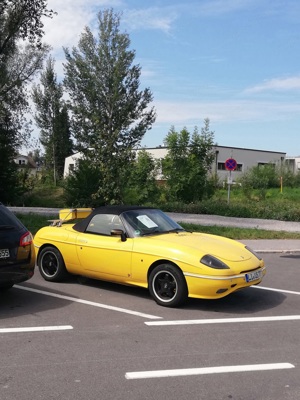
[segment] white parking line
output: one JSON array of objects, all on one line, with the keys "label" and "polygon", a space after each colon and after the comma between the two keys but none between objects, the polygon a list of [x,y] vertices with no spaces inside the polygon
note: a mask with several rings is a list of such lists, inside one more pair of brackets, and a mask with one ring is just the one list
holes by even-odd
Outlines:
[{"label": "white parking line", "polygon": [[36,293],[65,300],[78,303],[92,306],[119,312],[134,315],[140,317],[151,319],[161,319],[162,317],[152,315],[138,312],[122,308],[107,305],[99,303],[89,301],[72,297],[61,295],[54,293],[40,290],[22,286],[16,285],[13,287],[19,289]]},{"label": "white parking line", "polygon": [[141,379],[152,378],[173,377],[184,376],[199,375],[216,374],[223,373],[242,372],[259,371],[276,370],[296,368],[293,364],[287,363],[275,363],[273,364],[261,364],[251,365],[229,366],[214,367],[202,368],[180,369],[166,370],[148,371],[132,372],[128,372],[124,375],[126,379]]},{"label": "white parking line", "polygon": [[252,317],[234,318],[212,319],[179,320],[171,321],[163,321],[143,322],[149,326],[164,326],[177,325],[181,325],[214,324],[234,323],[255,322],[270,322],[279,321],[296,320],[300,320],[300,315],[291,315],[287,316],[263,317]]},{"label": "white parking line", "polygon": [[251,288],[258,289],[266,290],[271,291],[284,293],[291,294],[300,295],[300,292],[287,290],[281,289],[270,288],[261,286],[251,286]]},{"label": "white parking line", "polygon": [[73,327],[69,325],[64,325],[66,326],[53,326],[37,327],[33,327],[13,328],[4,328],[0,329],[0,333],[12,333],[27,332],[31,332],[50,331],[54,331],[69,330],[73,329]]}]

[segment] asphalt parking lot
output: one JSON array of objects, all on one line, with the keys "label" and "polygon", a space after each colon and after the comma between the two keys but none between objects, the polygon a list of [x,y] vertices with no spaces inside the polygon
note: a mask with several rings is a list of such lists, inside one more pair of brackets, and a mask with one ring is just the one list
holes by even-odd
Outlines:
[{"label": "asphalt parking lot", "polygon": [[183,308],[171,309],[158,306],[149,296],[146,290],[93,281],[79,282],[74,276],[64,283],[56,284],[43,281],[37,270],[33,279],[0,296],[0,331],[1,343],[0,394],[2,400],[11,399],[105,399],[193,399],[218,400],[233,399],[254,400],[300,399],[300,353],[299,338],[300,320],[299,253],[264,254],[268,273],[260,286],[243,290],[218,301],[190,300]]}]

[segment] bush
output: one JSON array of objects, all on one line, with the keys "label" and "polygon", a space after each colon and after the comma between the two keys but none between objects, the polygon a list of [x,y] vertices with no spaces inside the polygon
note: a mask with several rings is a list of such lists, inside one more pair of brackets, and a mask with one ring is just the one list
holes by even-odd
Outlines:
[{"label": "bush", "polygon": [[174,212],[178,212],[195,214],[220,215],[230,217],[247,218],[272,219],[286,221],[300,221],[300,190],[294,189],[287,189],[282,195],[278,189],[268,189],[267,194],[268,200],[261,200],[258,195],[259,190],[252,190],[250,197],[246,197],[241,189],[236,189],[231,192],[230,203],[227,198],[228,194],[225,190],[218,190],[212,199],[186,204],[179,202],[166,202],[154,205],[165,211]]},{"label": "bush", "polygon": [[44,185],[39,185],[29,192],[23,195],[22,200],[22,204],[18,204],[27,207],[35,207],[56,208],[62,208],[66,206],[63,195],[64,195],[64,190],[62,186]]},{"label": "bush", "polygon": [[67,204],[71,207],[91,207],[100,206],[104,204],[104,200],[96,196],[101,180],[101,175],[99,169],[90,165],[90,163],[86,160],[80,160],[78,163],[78,168],[75,169],[71,175],[67,177],[64,182],[64,199]]}]

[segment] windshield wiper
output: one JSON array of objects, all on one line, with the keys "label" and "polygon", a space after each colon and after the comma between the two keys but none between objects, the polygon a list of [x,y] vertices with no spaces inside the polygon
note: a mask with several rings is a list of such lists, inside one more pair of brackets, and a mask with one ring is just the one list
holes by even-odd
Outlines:
[{"label": "windshield wiper", "polygon": [[141,236],[145,236],[159,234],[166,233],[157,229],[154,230],[150,230],[152,231],[142,233]]},{"label": "windshield wiper", "polygon": [[176,229],[172,229],[163,231],[157,230],[158,229],[152,231],[143,233],[141,236],[146,236],[158,234],[162,234],[175,233],[183,232],[186,230],[182,228],[174,228]]}]

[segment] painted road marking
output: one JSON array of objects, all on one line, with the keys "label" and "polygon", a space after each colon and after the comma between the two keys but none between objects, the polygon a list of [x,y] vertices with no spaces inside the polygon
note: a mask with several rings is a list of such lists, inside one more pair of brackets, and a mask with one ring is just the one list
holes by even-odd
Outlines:
[{"label": "painted road marking", "polygon": [[266,290],[270,291],[279,292],[290,294],[300,295],[300,292],[293,291],[281,289],[277,289],[271,288],[260,286],[251,286],[251,288],[258,289]]},{"label": "painted road marking", "polygon": [[65,300],[78,303],[92,306],[119,312],[134,315],[140,317],[151,319],[160,319],[163,317],[160,317],[152,315],[134,311],[118,307],[111,306],[103,304],[85,300],[67,296],[61,295],[54,293],[40,290],[22,286],[16,285],[13,287],[19,289],[36,293]]},{"label": "painted road marking", "polygon": [[27,332],[31,332],[50,331],[55,331],[68,330],[73,329],[73,327],[69,325],[64,325],[66,326],[52,326],[36,327],[32,327],[12,328],[4,328],[0,329],[0,333],[12,333]]},{"label": "painted road marking", "polygon": [[221,373],[244,372],[261,371],[274,370],[278,370],[295,368],[294,364],[286,363],[274,363],[272,364],[261,364],[251,365],[229,366],[214,367],[202,368],[178,369],[168,370],[146,371],[134,372],[128,372],[124,375],[126,379],[142,379],[153,378],[172,377],[185,376],[198,375],[217,374]]},{"label": "painted road marking", "polygon": [[178,325],[182,325],[215,324],[233,323],[256,322],[270,322],[279,321],[296,320],[300,320],[300,315],[293,315],[289,316],[285,316],[265,317],[254,317],[232,318],[213,319],[183,320],[167,321],[163,321],[143,322],[149,326],[163,326]]}]

